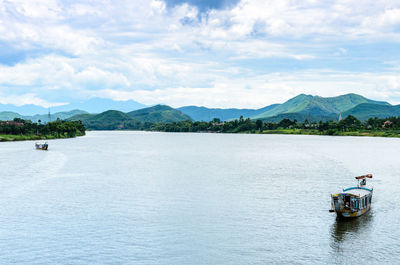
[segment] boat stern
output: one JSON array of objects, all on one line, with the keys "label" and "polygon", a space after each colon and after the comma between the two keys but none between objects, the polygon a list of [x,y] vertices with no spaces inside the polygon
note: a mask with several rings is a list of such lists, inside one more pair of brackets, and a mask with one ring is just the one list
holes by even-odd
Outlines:
[{"label": "boat stern", "polygon": [[331,196],[331,202],[333,211],[339,216],[342,216],[342,210],[343,210],[341,206],[342,205],[341,200],[342,202],[340,194],[334,194],[332,195]]}]

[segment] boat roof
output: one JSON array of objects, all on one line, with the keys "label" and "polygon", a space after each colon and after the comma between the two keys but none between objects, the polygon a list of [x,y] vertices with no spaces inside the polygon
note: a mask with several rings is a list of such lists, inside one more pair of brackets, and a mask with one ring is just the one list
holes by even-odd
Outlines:
[{"label": "boat roof", "polygon": [[353,195],[357,196],[362,197],[371,193],[372,192],[372,188],[362,187],[349,187],[351,188],[344,189],[342,193],[342,194],[344,193]]},{"label": "boat roof", "polygon": [[359,180],[360,179],[369,178],[373,178],[373,175],[371,174],[368,174],[364,175],[355,177],[355,179]]}]

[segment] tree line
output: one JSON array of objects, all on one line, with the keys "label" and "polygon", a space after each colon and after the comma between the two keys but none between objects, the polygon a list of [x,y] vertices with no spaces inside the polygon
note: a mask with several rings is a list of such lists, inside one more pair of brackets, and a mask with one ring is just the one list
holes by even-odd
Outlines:
[{"label": "tree line", "polygon": [[175,132],[209,132],[232,133],[248,132],[253,133],[266,131],[294,129],[303,130],[311,130],[319,132],[322,134],[333,135],[339,132],[351,132],[364,130],[369,131],[400,130],[400,117],[391,117],[383,119],[375,118],[371,118],[366,121],[360,121],[355,117],[351,115],[340,121],[336,121],[318,122],[305,120],[304,122],[299,122],[296,120],[292,120],[285,118],[278,122],[264,122],[261,120],[244,119],[242,116],[238,119],[224,122],[218,119],[214,119],[210,122],[198,121],[185,121],[169,123],[159,123],[151,125],[148,129],[152,131]]},{"label": "tree line", "polygon": [[44,124],[42,124],[40,120],[36,123],[30,120],[26,120],[18,118],[16,118],[12,121],[0,121],[0,134],[9,135],[29,135],[46,136],[50,136],[58,138],[63,137],[73,137],[78,136],[85,135],[86,128],[81,121],[68,121],[58,120]]}]

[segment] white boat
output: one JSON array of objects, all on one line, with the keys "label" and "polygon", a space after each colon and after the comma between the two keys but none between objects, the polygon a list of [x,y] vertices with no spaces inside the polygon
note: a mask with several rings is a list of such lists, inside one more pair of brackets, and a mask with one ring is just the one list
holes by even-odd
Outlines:
[{"label": "white boat", "polygon": [[340,193],[331,195],[331,212],[336,212],[338,217],[357,217],[362,215],[370,210],[372,201],[373,187],[366,187],[366,178],[372,178],[372,174],[369,174],[356,177],[355,177],[358,181],[358,185],[354,187],[350,187],[345,189]]}]

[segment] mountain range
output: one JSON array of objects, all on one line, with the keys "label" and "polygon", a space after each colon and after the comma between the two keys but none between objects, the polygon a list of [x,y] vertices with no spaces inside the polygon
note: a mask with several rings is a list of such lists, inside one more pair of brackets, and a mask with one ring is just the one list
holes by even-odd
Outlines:
[{"label": "mountain range", "polygon": [[63,112],[59,112],[52,114],[51,114],[50,118],[48,114],[36,114],[32,116],[25,115],[21,115],[21,114],[15,112],[7,111],[0,112],[0,120],[12,120],[15,118],[19,118],[27,120],[30,120],[34,122],[38,122],[39,120],[44,123],[46,123],[50,121],[54,121],[58,119],[64,120],[76,115],[79,115],[88,114],[88,112],[80,110],[72,110],[70,111]]},{"label": "mountain range", "polygon": [[396,116],[400,115],[399,107],[390,105],[388,102],[377,101],[371,100],[356,94],[348,94],[335,97],[324,97],[301,94],[281,104],[274,104],[258,109],[219,109],[191,106],[178,108],[184,113],[196,120],[211,121],[214,117],[223,120],[238,119],[241,115],[245,118],[258,119],[271,122],[278,122],[285,118],[293,120],[303,121],[307,119],[311,121],[320,121],[337,120],[340,113],[343,118],[349,115],[353,115],[360,119],[364,120],[370,117],[381,117]]},{"label": "mountain range", "polygon": [[239,118],[241,116],[246,117],[251,117],[256,116],[271,109],[275,108],[278,104],[274,104],[258,109],[240,109],[232,108],[228,109],[214,108],[210,108],[194,106],[188,106],[177,108],[182,112],[189,116],[194,120],[201,121],[210,121],[215,118],[225,121],[226,120],[230,120]]},{"label": "mountain range", "polygon": [[70,120],[81,120],[88,129],[104,130],[115,129],[146,129],[150,124],[159,122],[166,123],[190,120],[192,119],[190,117],[178,110],[165,105],[157,105],[155,106],[133,111],[126,113],[115,110],[110,110],[97,114],[78,114],[67,119]]},{"label": "mountain range", "polygon": [[146,105],[139,103],[133,100],[117,101],[109,99],[99,98],[94,98],[84,101],[75,101],[65,105],[53,107],[49,109],[44,107],[32,104],[28,104],[20,106],[9,104],[0,104],[0,112],[5,112],[3,111],[19,113],[22,116],[31,116],[37,114],[47,114],[51,110],[52,113],[61,112],[68,112],[72,110],[81,110],[90,113],[100,113],[110,109],[122,111],[127,112],[147,107]]},{"label": "mountain range", "polygon": [[400,116],[400,105],[381,105],[366,103],[362,103],[349,110],[344,112],[341,116],[345,117],[349,115],[352,115],[356,117],[361,120],[366,120],[370,118],[371,117],[384,118],[396,116]]},{"label": "mountain range", "polygon": [[[124,128],[139,129],[144,129],[143,124],[156,123],[167,123],[187,120],[204,121],[209,121],[215,118],[222,120],[227,120],[238,119],[241,115],[245,118],[258,119],[271,122],[278,122],[285,118],[300,121],[308,120],[313,121],[320,121],[337,120],[340,114],[344,119],[347,115],[352,115],[361,120],[365,120],[371,117],[385,118],[392,116],[400,116],[400,105],[392,105],[387,102],[371,100],[356,94],[348,94],[335,97],[324,97],[301,94],[281,104],[274,104],[258,109],[226,109],[189,106],[182,107],[175,109],[165,105],[159,105],[143,108],[139,108],[143,105],[134,101],[125,101],[119,102],[110,100],[94,99],[81,105],[72,105],[80,108],[72,111],[65,111],[57,112],[51,115],[51,119],[81,120],[90,129],[120,129]],[[35,121],[40,120],[44,122],[48,122],[48,114],[43,114],[30,116],[21,114],[7,110],[0,113],[0,120],[10,120],[16,117]],[[80,106],[101,112],[97,114],[89,111],[81,110]],[[101,104],[96,107],[87,107],[92,104]],[[29,104],[25,110],[32,108]],[[106,111],[99,111],[106,108]]]},{"label": "mountain range", "polygon": [[348,94],[335,97],[324,97],[301,94],[281,104],[276,105],[275,107],[250,118],[255,119],[260,119],[266,121],[275,121],[278,117],[279,119],[288,118],[295,118],[299,121],[304,121],[305,119],[317,121],[322,120],[333,120],[338,119],[340,113],[344,117],[351,115],[355,116],[358,114],[353,112],[353,108],[361,104],[369,103],[370,111],[373,116],[377,109],[378,109],[382,106],[388,106],[388,108],[393,107],[387,102],[377,101],[371,100],[356,94]]}]

